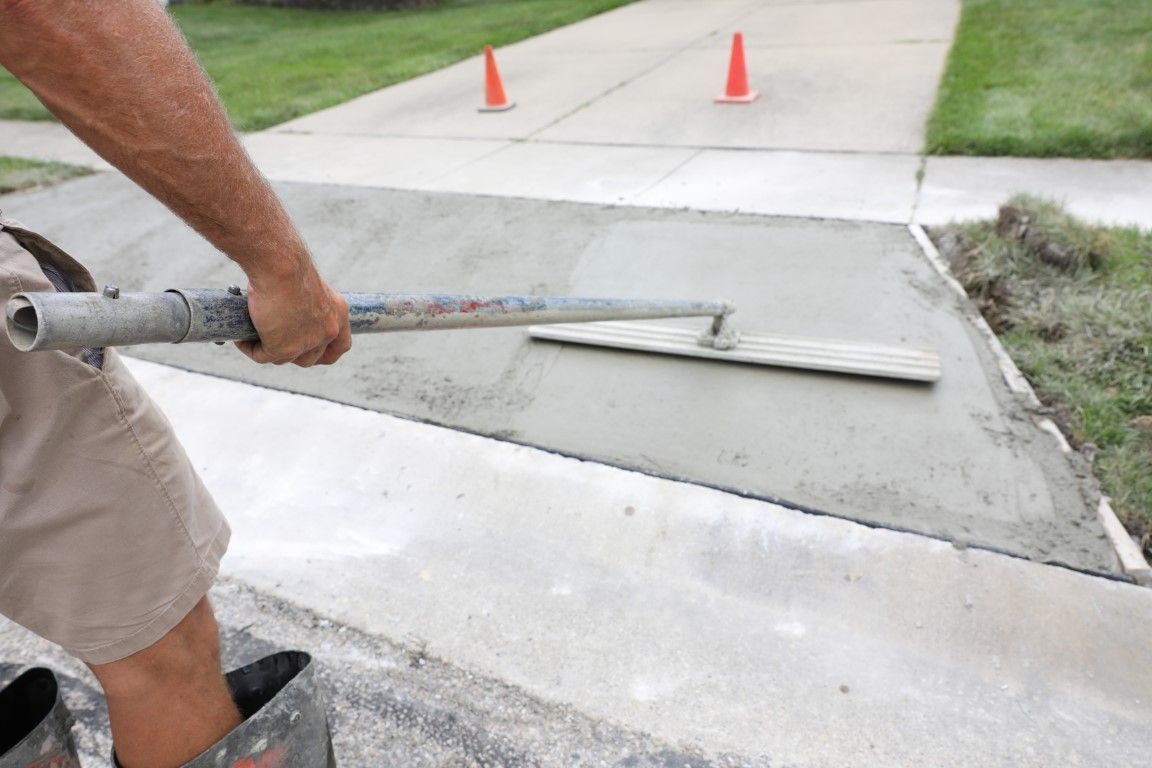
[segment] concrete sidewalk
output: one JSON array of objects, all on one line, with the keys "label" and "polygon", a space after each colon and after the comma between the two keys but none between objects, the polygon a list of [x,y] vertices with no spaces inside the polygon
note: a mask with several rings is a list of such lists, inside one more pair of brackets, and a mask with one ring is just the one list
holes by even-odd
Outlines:
[{"label": "concrete sidewalk", "polygon": [[[958,10],[957,0],[893,0],[787,4],[740,0],[698,3],[679,0],[646,0],[500,50],[499,57],[506,85],[519,106],[507,113],[477,114],[479,60],[471,60],[250,137],[249,146],[263,167],[276,179],[604,203],[907,222],[914,207],[922,125],[932,102]],[[754,84],[764,95],[750,106],[715,105],[712,100],[723,88],[732,33],[745,31]]]},{"label": "concrete sidewalk", "polygon": [[[919,139],[958,10],[958,0],[841,0],[810,2],[647,0],[499,51],[515,111],[478,116],[478,59],[246,139],[262,168],[278,183],[324,269],[340,287],[534,292],[737,291],[743,321],[765,328],[939,346],[946,376],[935,388],[533,344],[507,332],[396,336],[360,342],[345,365],[322,372],[256,368],[218,347],[151,349],[140,354],[387,411],[376,412],[139,361],[130,364],[168,415],[235,526],[225,585],[217,591],[229,659],[243,661],[276,644],[313,649],[325,670],[342,764],[706,766],[1026,766],[1140,764],[1152,715],[1152,591],[969,546],[974,541],[1090,569],[1114,566],[1073,468],[1004,385],[987,345],[903,227],[703,214],[736,211],[896,223],[992,212],[1013,185],[1034,184],[1090,216],[1134,216],[1152,165],[921,158]],[[238,272],[125,180],[107,174],[4,200],[6,213],[25,218],[126,290],[235,283]],[[66,668],[89,754],[108,754],[88,674],[11,624],[0,624],[0,659]],[[716,106],[732,30],[747,33],[754,83],[765,95],[750,107]],[[88,163],[58,126],[40,125],[21,149],[22,124],[0,124],[4,151]],[[953,543],[812,514],[697,483],[807,500],[827,511],[951,538]],[[692,212],[539,203],[540,199],[697,210]],[[395,413],[487,433],[489,437],[395,417]],[[505,441],[510,438],[601,461],[581,460]]]},{"label": "concrete sidewalk", "polygon": [[[519,105],[509,113],[479,114],[472,109],[480,95],[480,60],[474,59],[249,137],[249,147],[275,179],[661,207],[925,224],[994,214],[998,205],[1014,193],[1025,192],[1062,200],[1072,212],[1098,222],[1152,226],[1152,207],[1145,204],[1152,181],[1152,162],[922,158],[923,133],[959,15],[959,0],[844,0],[781,3],[762,0],[646,0],[502,49],[498,54],[507,88]],[[753,87],[763,94],[751,105],[715,105],[711,99],[723,89],[731,34],[744,31]]]},{"label": "concrete sidewalk", "polygon": [[[474,110],[481,96],[481,62],[476,58],[246,138],[250,150],[266,174],[276,180],[536,198],[540,199],[904,223],[942,224],[949,220],[989,216],[1013,193],[1026,192],[1060,200],[1075,214],[1094,221],[1151,227],[1152,162],[921,157],[922,135],[958,16],[959,0],[843,0],[780,3],[763,0],[645,0],[502,49],[499,58],[507,88],[519,106],[507,113],[481,114]],[[108,167],[57,125],[0,122],[0,141],[6,154]],[[711,98],[723,88],[731,32],[744,31],[753,84],[763,95],[752,105],[714,105]]]},{"label": "concrete sidewalk", "polygon": [[[480,96],[480,60],[474,59],[249,137],[248,145],[264,169],[275,179],[586,202],[937,225],[953,219],[994,215],[999,204],[1018,191],[1056,198],[1087,220],[1151,227],[1152,162],[922,158],[923,134],[959,14],[959,0],[843,0],[781,3],[762,0],[646,0],[499,50],[505,85],[519,106],[507,113],[479,114],[472,109]],[[752,83],[763,95],[751,105],[715,105],[711,99],[723,89],[731,33],[744,31]]]},{"label": "concrete sidewalk", "polygon": [[[510,140],[609,145],[918,153],[923,123],[933,102],[959,8],[958,0],[858,0],[780,5],[760,0],[646,0],[501,49],[499,59],[506,84],[519,105],[508,113],[482,114],[473,109],[480,91],[473,59],[280,126],[277,131],[317,136],[332,135]],[[764,92],[761,99],[745,107],[714,105],[711,99],[723,90],[731,36],[738,29],[745,33],[749,64]]]},{"label": "concrete sidewalk", "polygon": [[0,155],[35,160],[67,163],[100,171],[113,171],[112,167],[59,123],[47,121],[22,121],[0,120]]},{"label": "concrete sidewalk", "polygon": [[[1114,161],[1016,158],[928,157],[898,153],[890,154],[704,149],[640,146],[558,144],[540,141],[514,142],[279,133],[275,131],[245,136],[245,143],[262,170],[274,180],[382,188],[453,192],[577,202],[898,223],[944,224],[956,220],[995,217],[999,205],[1014,194],[1023,192],[1062,201],[1072,213],[1090,222],[1152,228],[1152,207],[1147,204],[1152,182],[1152,161]],[[110,167],[59,124],[0,121],[0,141],[7,156],[66,162],[106,172]]]}]

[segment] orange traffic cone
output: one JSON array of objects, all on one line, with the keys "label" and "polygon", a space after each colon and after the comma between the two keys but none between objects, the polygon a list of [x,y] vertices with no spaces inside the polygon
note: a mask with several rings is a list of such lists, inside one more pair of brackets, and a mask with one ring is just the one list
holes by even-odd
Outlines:
[{"label": "orange traffic cone", "polygon": [[500,112],[510,110],[515,106],[515,102],[511,102],[507,99],[496,63],[493,50],[489,44],[484,47],[485,65],[485,105],[479,108],[479,112]]},{"label": "orange traffic cone", "polygon": [[716,103],[749,103],[755,100],[760,94],[756,91],[750,90],[745,61],[743,39],[743,34],[738,32],[734,34],[726,92],[715,99]]}]

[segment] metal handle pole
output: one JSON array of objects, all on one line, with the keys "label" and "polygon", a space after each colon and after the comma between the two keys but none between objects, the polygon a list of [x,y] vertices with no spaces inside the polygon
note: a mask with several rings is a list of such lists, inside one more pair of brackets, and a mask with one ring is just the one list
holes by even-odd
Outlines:
[{"label": "metal handle pole", "polygon": [[[8,334],[17,348],[24,351],[134,345],[148,343],[219,342],[258,339],[247,310],[247,296],[235,286],[229,290],[181,289],[158,293],[122,293],[110,287],[103,293],[24,293],[15,295],[8,303],[6,313]],[[706,316],[722,318],[734,311],[734,305],[725,301],[676,301],[520,296],[485,297],[481,296],[363,293],[345,293],[353,333],[479,328],[520,325]]]}]

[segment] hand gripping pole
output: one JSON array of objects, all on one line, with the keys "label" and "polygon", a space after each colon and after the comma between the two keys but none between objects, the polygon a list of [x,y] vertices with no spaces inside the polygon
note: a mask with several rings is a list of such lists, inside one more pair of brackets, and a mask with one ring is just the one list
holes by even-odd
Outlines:
[{"label": "hand gripping pole", "polygon": [[[102,293],[16,293],[6,307],[7,331],[14,345],[22,351],[134,345],[152,343],[223,342],[259,338],[248,314],[246,294],[235,286],[227,290],[180,289],[157,293],[122,293],[110,286]],[[555,297],[346,293],[352,333],[455,329],[683,317],[714,317],[713,327],[722,328],[722,319],[735,310],[733,304],[723,301],[667,301]]]}]

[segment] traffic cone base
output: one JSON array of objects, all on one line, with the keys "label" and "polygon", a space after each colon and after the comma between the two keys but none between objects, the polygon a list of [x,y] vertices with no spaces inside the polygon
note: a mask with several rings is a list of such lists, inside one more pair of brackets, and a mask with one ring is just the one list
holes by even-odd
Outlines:
[{"label": "traffic cone base", "polygon": [[516,102],[509,102],[501,106],[484,106],[478,107],[478,112],[502,112],[510,110],[516,106]]},{"label": "traffic cone base", "polygon": [[718,103],[733,103],[737,104],[750,103],[756,100],[760,95],[758,91],[751,91],[746,94],[741,96],[733,96],[723,95],[716,97],[715,102]]}]

